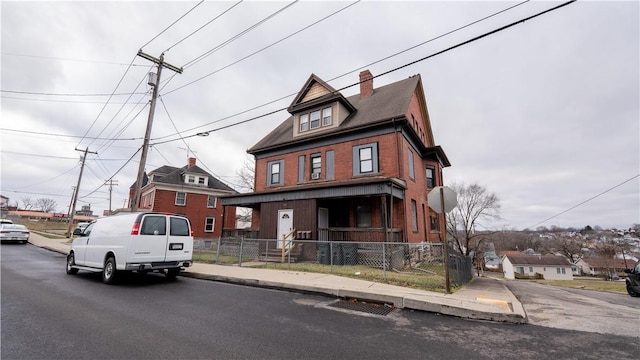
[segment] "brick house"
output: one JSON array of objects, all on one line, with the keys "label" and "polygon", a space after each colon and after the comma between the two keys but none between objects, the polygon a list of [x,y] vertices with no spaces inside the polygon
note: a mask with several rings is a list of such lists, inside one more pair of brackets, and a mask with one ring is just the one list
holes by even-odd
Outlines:
[{"label": "brick house", "polygon": [[367,70],[360,73],[360,94],[346,97],[314,74],[308,78],[288,109],[290,116],[261,140],[247,151],[255,157],[255,192],[226,196],[221,199],[222,206],[238,206],[252,208],[252,236],[265,239],[280,239],[291,230],[297,231],[297,238],[325,240],[357,241],[440,242],[439,229],[445,225],[444,217],[430,210],[427,203],[429,189],[442,184],[442,167],[451,166],[442,148],[435,145],[420,74],[374,89],[372,74]]},{"label": "brick house", "polygon": [[[152,211],[176,213],[185,215],[190,219],[195,238],[213,238],[221,236],[223,227],[234,227],[236,219],[236,209],[232,206],[224,208],[219,204],[219,197],[226,195],[234,194],[237,192],[195,164],[197,159],[189,157],[187,166],[179,168],[164,165],[144,175],[139,204],[139,211]],[[130,187],[129,200],[130,205],[135,192],[135,183]]]},{"label": "brick house", "polygon": [[579,269],[581,275],[600,276],[609,277],[614,274],[620,277],[625,276],[624,270],[628,268],[632,268],[634,264],[633,260],[626,259],[595,257],[586,257],[577,261],[576,265]]}]

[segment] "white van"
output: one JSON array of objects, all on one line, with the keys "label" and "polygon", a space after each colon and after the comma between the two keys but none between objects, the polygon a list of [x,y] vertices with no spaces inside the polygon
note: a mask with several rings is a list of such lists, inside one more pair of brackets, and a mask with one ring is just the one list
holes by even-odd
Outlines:
[{"label": "white van", "polygon": [[80,270],[102,272],[103,282],[107,284],[113,283],[119,271],[161,272],[170,278],[175,278],[183,267],[188,267],[192,265],[193,246],[193,233],[188,218],[182,215],[150,212],[129,213],[101,218],[91,222],[84,230],[76,229],[73,235],[80,235],[73,240],[67,259],[66,274],[75,274]]}]

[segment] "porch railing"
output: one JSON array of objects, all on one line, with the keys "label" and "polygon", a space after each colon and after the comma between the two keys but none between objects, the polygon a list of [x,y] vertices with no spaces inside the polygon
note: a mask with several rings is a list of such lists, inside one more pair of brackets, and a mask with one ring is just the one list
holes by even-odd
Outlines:
[{"label": "porch railing", "polygon": [[388,238],[385,238],[385,232],[384,228],[318,228],[318,239],[324,241],[353,241],[376,242],[402,242],[403,232],[400,228],[387,229]]},{"label": "porch railing", "polygon": [[290,254],[291,251],[293,247],[292,244],[293,244],[293,240],[295,240],[295,234],[296,230],[294,229],[287,234],[283,234],[282,243],[282,263],[285,263],[285,257]]}]

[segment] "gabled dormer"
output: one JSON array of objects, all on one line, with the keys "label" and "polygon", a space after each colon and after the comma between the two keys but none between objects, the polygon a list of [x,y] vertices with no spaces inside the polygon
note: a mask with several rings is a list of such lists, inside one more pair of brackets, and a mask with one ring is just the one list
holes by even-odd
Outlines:
[{"label": "gabled dormer", "polygon": [[314,74],[311,75],[297,95],[287,110],[293,117],[293,138],[304,136],[322,132],[339,127],[342,122],[350,115],[356,111],[355,107],[340,93],[331,86],[322,80]]},{"label": "gabled dormer", "polygon": [[209,178],[208,174],[198,167],[196,165],[196,158],[188,158],[188,164],[182,175],[184,183],[188,185],[202,186],[206,187],[208,186]]}]

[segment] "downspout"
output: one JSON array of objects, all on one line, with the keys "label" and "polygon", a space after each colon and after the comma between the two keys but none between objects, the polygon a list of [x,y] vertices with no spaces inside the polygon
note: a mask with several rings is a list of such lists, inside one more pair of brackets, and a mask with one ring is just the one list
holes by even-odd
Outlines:
[{"label": "downspout", "polygon": [[225,215],[226,205],[224,205],[222,206],[221,223],[221,227],[220,238],[224,237],[223,236],[224,229],[225,223]]}]

